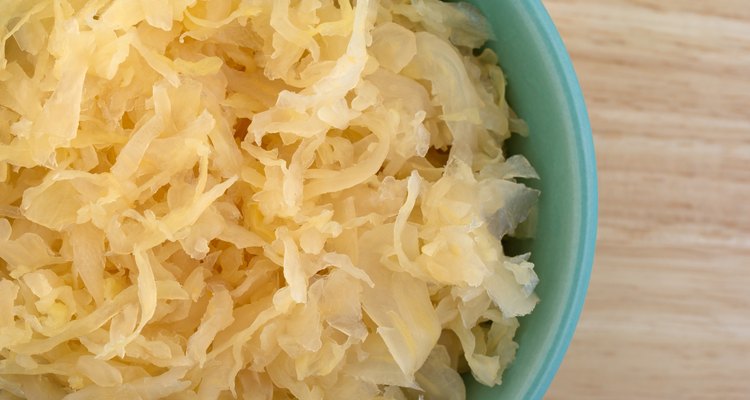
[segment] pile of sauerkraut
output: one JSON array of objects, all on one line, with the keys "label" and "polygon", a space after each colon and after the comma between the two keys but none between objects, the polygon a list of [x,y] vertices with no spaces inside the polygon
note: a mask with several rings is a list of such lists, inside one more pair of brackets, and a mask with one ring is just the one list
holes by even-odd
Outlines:
[{"label": "pile of sauerkraut", "polygon": [[515,353],[516,318],[534,309],[537,278],[527,256],[504,256],[501,239],[525,220],[539,193],[514,180],[537,176],[523,156],[504,157],[502,146],[511,133],[526,130],[505,103],[505,81],[493,51],[479,49],[490,35],[487,23],[471,6],[428,0],[2,0],[0,8],[0,399],[411,399],[462,399],[466,395],[459,372],[470,371],[481,384],[496,385]]}]

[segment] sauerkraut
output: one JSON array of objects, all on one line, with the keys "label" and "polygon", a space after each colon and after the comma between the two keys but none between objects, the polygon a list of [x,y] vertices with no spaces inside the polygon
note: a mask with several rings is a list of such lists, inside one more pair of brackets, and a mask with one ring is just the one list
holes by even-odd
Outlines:
[{"label": "sauerkraut", "polygon": [[1,399],[413,399],[464,399],[460,372],[469,371],[483,385],[496,385],[515,354],[516,317],[530,313],[538,300],[533,290],[538,281],[528,255],[506,257],[500,240],[525,220],[539,193],[515,180],[537,176],[523,156],[505,157],[502,147],[512,130],[524,134],[526,129],[505,102],[505,80],[494,52],[480,47],[492,36],[487,23],[471,5],[430,0],[5,0],[0,3],[0,390]]}]

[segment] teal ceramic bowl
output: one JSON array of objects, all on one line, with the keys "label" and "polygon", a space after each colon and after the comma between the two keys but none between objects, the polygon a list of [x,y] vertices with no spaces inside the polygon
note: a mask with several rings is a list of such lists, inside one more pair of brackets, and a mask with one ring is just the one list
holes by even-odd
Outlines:
[{"label": "teal ceramic bowl", "polygon": [[571,62],[553,22],[539,0],[473,0],[474,4],[482,11],[492,25],[497,40],[487,45],[497,52],[508,82],[508,102],[530,127],[529,138],[515,138],[509,146],[509,152],[524,154],[536,168],[541,180],[528,182],[541,190],[536,231],[531,242],[512,244],[531,251],[540,282],[536,290],[541,299],[533,313],[521,319],[521,326],[516,337],[519,346],[515,360],[504,374],[502,385],[494,388],[485,387],[466,376],[468,400],[490,400],[509,399],[532,400],[541,398],[552,381],[572,337],[583,305],[591,271],[597,224],[597,192],[595,160],[591,133],[584,101]]}]

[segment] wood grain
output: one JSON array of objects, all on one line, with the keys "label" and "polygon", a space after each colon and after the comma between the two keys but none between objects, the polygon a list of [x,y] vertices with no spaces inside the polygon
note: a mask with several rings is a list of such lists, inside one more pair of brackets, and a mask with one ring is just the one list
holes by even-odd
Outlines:
[{"label": "wood grain", "polygon": [[746,0],[705,1],[701,0],[544,0],[570,52],[587,101],[595,139],[600,185],[600,224],[594,270],[582,318],[567,356],[546,397],[550,399],[750,399],[750,3]]}]

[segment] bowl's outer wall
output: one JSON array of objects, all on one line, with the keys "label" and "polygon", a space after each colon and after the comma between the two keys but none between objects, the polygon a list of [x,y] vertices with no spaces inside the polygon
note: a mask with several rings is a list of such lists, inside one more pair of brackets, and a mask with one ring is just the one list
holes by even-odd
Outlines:
[{"label": "bowl's outer wall", "polygon": [[594,252],[597,221],[597,192],[595,160],[591,132],[585,105],[572,64],[556,29],[540,0],[471,0],[490,21],[497,39],[488,44],[498,55],[508,83],[508,101],[514,109],[530,126],[529,138],[513,140],[512,151],[524,154],[536,168],[542,180],[530,183],[541,190],[537,229],[530,249],[540,281],[536,291],[542,300],[530,315],[521,319],[521,327],[516,337],[519,347],[515,360],[503,376],[503,384],[492,389],[477,383],[469,375],[466,379],[469,400],[492,400],[507,399],[532,400],[542,398],[557,371],[577,324],[589,281]]}]

